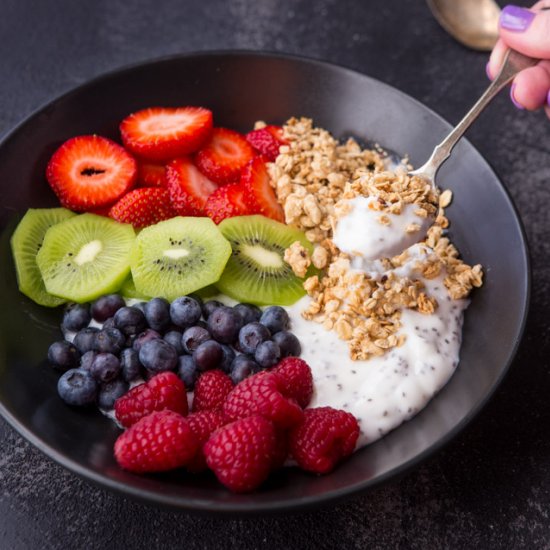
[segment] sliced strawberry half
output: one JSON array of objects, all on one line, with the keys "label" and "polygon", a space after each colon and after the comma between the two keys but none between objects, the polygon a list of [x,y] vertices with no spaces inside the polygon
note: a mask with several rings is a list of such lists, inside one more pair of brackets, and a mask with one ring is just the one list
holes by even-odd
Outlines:
[{"label": "sliced strawberry half", "polygon": [[141,187],[166,187],[165,166],[164,164],[157,164],[138,160],[137,165],[137,185]]},{"label": "sliced strawberry half", "polygon": [[227,218],[238,216],[247,215],[252,213],[249,209],[244,199],[244,188],[239,184],[228,184],[219,188],[210,195],[205,206],[205,214],[209,217],[217,224]]},{"label": "sliced strawberry half", "polygon": [[250,212],[261,214],[277,221],[284,222],[284,213],[282,207],[278,202],[273,189],[270,184],[270,178],[265,164],[265,160],[261,157],[256,157],[249,162],[243,171],[241,178],[241,182],[244,192],[244,199]]},{"label": "sliced strawberry half", "polygon": [[196,164],[200,171],[213,181],[219,184],[233,183],[238,181],[242,170],[246,165],[255,155],[254,150],[243,135],[235,131],[224,128],[214,128],[210,138],[202,148],[197,153],[195,159]]},{"label": "sliced strawberry half", "polygon": [[210,135],[213,124],[213,116],[211,111],[202,107],[189,106],[177,108],[154,107],[142,110],[132,114],[125,118],[120,125],[121,136],[125,147],[131,152],[142,158],[154,161],[167,161],[176,157],[189,154],[196,151],[203,145]]},{"label": "sliced strawberry half", "polygon": [[167,185],[172,205],[177,214],[184,216],[199,216],[204,215],[204,208],[208,198],[219,186],[211,181],[202,173],[197,168],[189,157],[183,157],[174,160],[167,165],[166,170],[166,175]]},{"label": "sliced strawberry half", "polygon": [[175,212],[171,206],[168,189],[149,187],[151,188],[140,188],[130,191],[123,197],[110,209],[109,214],[110,217],[122,223],[128,223],[137,228],[145,227],[176,216]]},{"label": "sliced strawberry half", "polygon": [[134,185],[136,178],[136,162],[122,147],[109,139],[94,135],[86,135],[72,138],[63,143],[55,152],[49,161],[46,171],[46,179],[59,199],[62,206],[75,211],[90,211],[114,202],[125,193]]},{"label": "sliced strawberry half", "polygon": [[289,143],[282,137],[282,128],[278,126],[266,126],[266,127],[252,131],[246,134],[247,141],[253,146],[255,150],[266,157],[269,161],[273,162],[279,154],[280,146]]}]

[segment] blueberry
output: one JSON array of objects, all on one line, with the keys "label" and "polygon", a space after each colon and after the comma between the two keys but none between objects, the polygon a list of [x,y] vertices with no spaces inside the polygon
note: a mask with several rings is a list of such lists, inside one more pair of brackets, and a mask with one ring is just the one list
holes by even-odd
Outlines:
[{"label": "blueberry", "polygon": [[201,344],[200,344],[193,354],[193,358],[198,370],[201,371],[206,371],[212,369],[218,368],[223,359],[223,350],[220,344],[213,340],[209,340]]},{"label": "blueberry", "polygon": [[90,371],[91,365],[93,361],[97,354],[97,352],[93,351],[89,351],[82,355],[80,362],[80,368],[84,369],[85,370]]},{"label": "blueberry", "polygon": [[119,309],[125,306],[125,303],[122,297],[117,294],[113,294],[109,295],[106,295],[99,298],[91,305],[91,314],[94,319],[99,322],[103,322],[109,318],[114,316]]},{"label": "blueberry", "polygon": [[149,327],[159,332],[161,332],[168,328],[171,322],[170,317],[170,304],[166,299],[156,297],[152,299],[144,305],[144,313]]},{"label": "blueberry", "polygon": [[241,328],[239,332],[239,345],[242,352],[249,354],[254,354],[259,344],[268,340],[271,338],[271,333],[267,327],[257,322],[251,322]]},{"label": "blueberry", "polygon": [[77,332],[74,338],[73,343],[74,345],[80,352],[82,354],[95,349],[96,341],[96,337],[99,331],[98,327],[87,327]]},{"label": "blueberry", "polygon": [[134,307],[138,309],[143,312],[145,312],[145,305],[148,303],[144,301],[141,301],[136,303],[131,307]]},{"label": "blueberry", "polygon": [[99,407],[105,410],[113,409],[116,400],[126,394],[129,388],[129,383],[120,378],[118,378],[110,382],[101,385],[100,390],[99,388],[98,403]]},{"label": "blueberry", "polygon": [[108,382],[116,378],[119,374],[121,370],[119,359],[114,355],[110,353],[98,353],[92,363],[89,371],[98,382]]},{"label": "blueberry", "polygon": [[139,352],[144,343],[153,340],[157,339],[162,338],[160,334],[156,331],[152,329],[147,329],[137,336],[132,342],[132,348],[138,352]]},{"label": "blueberry", "polygon": [[57,388],[59,396],[69,405],[83,406],[92,404],[96,401],[98,390],[98,384],[90,373],[82,369],[71,369],[64,373],[59,379]]},{"label": "blueberry", "polygon": [[195,325],[201,316],[201,308],[199,304],[195,299],[188,296],[176,298],[170,305],[170,316],[173,323],[179,327],[186,328]]},{"label": "blueberry", "polygon": [[208,318],[208,328],[214,339],[221,343],[232,344],[237,340],[239,331],[243,325],[242,317],[233,308],[222,306],[213,311]]},{"label": "blueberry", "polygon": [[216,300],[211,300],[206,302],[205,302],[202,307],[202,312],[204,319],[208,319],[209,316],[213,311],[219,307],[220,307],[224,305],[220,302]]},{"label": "blueberry", "polygon": [[144,331],[147,324],[144,313],[139,309],[135,307],[125,307],[127,306],[121,308],[115,313],[114,318],[115,327],[119,329],[124,334],[127,336],[138,334]]},{"label": "blueberry", "polygon": [[110,354],[118,355],[125,346],[126,338],[121,331],[116,328],[104,329],[104,328],[97,333],[95,343],[95,350],[99,352],[112,353]]},{"label": "blueberry", "polygon": [[62,324],[61,326],[63,330],[70,331],[77,331],[87,326],[91,319],[89,307],[87,304],[75,304],[67,309],[64,314]]},{"label": "blueberry", "polygon": [[164,334],[164,340],[173,346],[176,350],[178,355],[182,355],[185,352],[182,341],[182,334],[180,331],[172,330]]},{"label": "blueberry", "polygon": [[290,325],[290,320],[288,314],[285,309],[279,306],[270,306],[264,310],[259,322],[266,326],[270,331],[272,335],[280,331],[287,330]]},{"label": "blueberry", "polygon": [[194,360],[192,356],[188,355],[184,355],[179,357],[178,361],[178,365],[177,372],[179,377],[183,381],[187,391],[193,390],[196,381],[198,377],[198,372],[197,367]]},{"label": "blueberry", "polygon": [[232,347],[224,344],[222,344],[223,356],[222,361],[220,365],[220,369],[226,373],[230,373],[231,367],[236,355]]},{"label": "blueberry", "polygon": [[262,312],[260,308],[252,304],[244,303],[240,303],[235,305],[233,309],[238,312],[241,316],[245,325],[249,323],[256,322],[261,318]]},{"label": "blueberry", "polygon": [[184,348],[187,353],[191,354],[197,349],[199,345],[208,340],[211,340],[212,338],[210,334],[206,329],[199,326],[194,326],[185,330],[182,336],[182,343]]},{"label": "blueberry", "polygon": [[198,326],[206,329],[207,331],[208,329],[208,325],[205,321],[201,319],[202,320],[197,321],[196,325],[194,326]]},{"label": "blueberry", "polygon": [[260,343],[256,350],[254,357],[256,362],[263,368],[268,368],[273,366],[278,363],[281,357],[281,351],[279,347],[275,342],[270,340]]},{"label": "blueberry", "polygon": [[231,367],[230,377],[235,384],[237,384],[249,376],[258,372],[262,369],[260,367],[253,359],[246,355],[237,355],[234,360]]},{"label": "blueberry", "polygon": [[154,373],[173,370],[176,368],[178,360],[178,356],[175,348],[165,341],[161,339],[154,339],[144,343],[139,352],[139,360],[146,369]]},{"label": "blueberry", "polygon": [[115,328],[114,319],[114,317],[110,317],[106,320],[105,320],[102,326],[102,330],[106,330],[110,329]]},{"label": "blueberry", "polygon": [[297,337],[292,333],[288,331],[280,331],[273,335],[273,341],[279,345],[281,352],[281,357],[285,357],[292,356],[299,357],[301,353],[301,345]]},{"label": "blueberry", "polygon": [[121,351],[120,358],[120,362],[122,374],[123,379],[128,382],[136,380],[141,374],[142,365],[139,359],[139,355],[137,351],[131,348],[127,348]]},{"label": "blueberry", "polygon": [[65,370],[78,367],[81,355],[77,348],[68,341],[63,340],[51,344],[48,350],[48,359],[52,366]]}]

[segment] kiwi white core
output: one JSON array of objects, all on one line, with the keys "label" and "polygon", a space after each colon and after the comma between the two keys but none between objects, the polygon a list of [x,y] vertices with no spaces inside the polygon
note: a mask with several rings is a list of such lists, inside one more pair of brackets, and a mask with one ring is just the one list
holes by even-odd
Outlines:
[{"label": "kiwi white core", "polygon": [[284,265],[281,256],[276,252],[267,249],[259,245],[255,245],[243,244],[241,249],[244,254],[259,264],[265,267],[280,268]]},{"label": "kiwi white core", "polygon": [[98,254],[102,251],[103,247],[101,240],[96,239],[82,246],[74,260],[78,265],[82,265],[85,263],[94,261]]},{"label": "kiwi white core", "polygon": [[179,248],[175,249],[168,249],[163,251],[163,255],[169,258],[174,259],[179,259],[188,256],[190,253],[190,251],[186,249],[182,248]]}]

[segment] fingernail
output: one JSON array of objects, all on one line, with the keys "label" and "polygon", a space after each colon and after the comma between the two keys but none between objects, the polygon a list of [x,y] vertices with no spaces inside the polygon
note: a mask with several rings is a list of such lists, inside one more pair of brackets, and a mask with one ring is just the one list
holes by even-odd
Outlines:
[{"label": "fingernail", "polygon": [[510,96],[511,100],[517,109],[523,110],[526,108],[517,102],[514,96],[514,92],[516,85],[517,84],[512,84],[511,88],[510,89]]},{"label": "fingernail", "polygon": [[536,14],[527,9],[513,5],[507,5],[502,10],[499,22],[500,26],[505,29],[516,32],[523,32],[529,27]]},{"label": "fingernail", "polygon": [[485,67],[487,78],[488,76],[489,80],[492,80],[492,76],[490,72],[490,63],[489,61],[486,65],[486,69]]},{"label": "fingernail", "polygon": [[547,94],[547,98],[546,102],[549,107],[550,105],[550,89]]}]

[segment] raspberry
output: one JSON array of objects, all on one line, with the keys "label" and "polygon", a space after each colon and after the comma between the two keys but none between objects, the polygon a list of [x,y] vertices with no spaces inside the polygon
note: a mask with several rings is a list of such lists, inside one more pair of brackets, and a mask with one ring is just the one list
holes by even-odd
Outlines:
[{"label": "raspberry", "polygon": [[223,406],[223,410],[229,420],[234,420],[254,415],[260,415],[270,420],[279,428],[288,428],[297,424],[302,420],[303,412],[295,401],[287,399],[282,392],[283,381],[277,374],[264,371],[245,379],[236,386],[227,397]]},{"label": "raspberry", "polygon": [[115,415],[118,422],[125,427],[130,427],[142,418],[155,411],[170,410],[185,416],[188,412],[186,389],[180,378],[174,372],[164,372],[155,376],[148,381],[133,388],[115,402]]},{"label": "raspberry", "polygon": [[152,413],[142,418],[118,437],[115,443],[114,450],[116,460],[121,467],[129,471],[138,473],[166,471],[184,466],[192,459],[198,449],[198,441],[190,427],[187,419],[172,411],[165,410]]},{"label": "raspberry", "polygon": [[359,433],[359,426],[355,417],[349,413],[329,407],[305,409],[303,421],[291,430],[289,439],[290,445],[290,452],[300,468],[314,473],[323,474],[330,472],[340,460],[348,456],[354,451]]},{"label": "raspberry", "polygon": [[213,432],[218,428],[226,424],[226,420],[224,415],[221,411],[215,410],[209,411],[205,410],[190,414],[187,418],[190,427],[197,439],[199,447],[195,455],[187,467],[189,471],[198,472],[205,470],[207,466],[202,448]]},{"label": "raspberry", "polygon": [[273,370],[279,375],[283,382],[282,391],[285,396],[293,399],[303,408],[307,407],[310,403],[313,392],[313,380],[311,370],[308,364],[304,361],[296,357],[288,357],[281,360]]},{"label": "raspberry", "polygon": [[287,430],[276,429],[276,439],[277,443],[275,452],[273,457],[272,464],[272,470],[276,470],[283,467],[289,454],[289,434]]},{"label": "raspberry", "polygon": [[268,420],[260,416],[252,416],[236,421],[216,430],[203,447],[208,467],[213,470],[220,482],[232,491],[237,492],[245,492],[253,490],[266,480],[271,470],[277,446],[276,434],[273,424]]},{"label": "raspberry", "polygon": [[207,410],[221,409],[226,398],[233,388],[233,384],[229,376],[217,369],[208,371],[201,375],[195,385],[193,402],[192,407],[193,412]]}]

